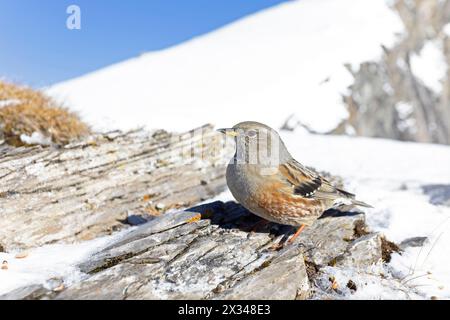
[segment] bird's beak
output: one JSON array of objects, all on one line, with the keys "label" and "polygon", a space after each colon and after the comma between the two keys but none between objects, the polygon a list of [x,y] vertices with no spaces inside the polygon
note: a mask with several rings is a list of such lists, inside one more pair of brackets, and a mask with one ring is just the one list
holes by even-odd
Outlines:
[{"label": "bird's beak", "polygon": [[238,135],[236,130],[232,128],[222,128],[220,129],[215,130],[219,132],[220,132],[228,136],[235,137]]}]

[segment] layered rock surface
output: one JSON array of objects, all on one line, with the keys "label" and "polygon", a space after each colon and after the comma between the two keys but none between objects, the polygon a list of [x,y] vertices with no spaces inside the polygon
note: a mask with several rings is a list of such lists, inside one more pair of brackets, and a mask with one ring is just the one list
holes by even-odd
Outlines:
[{"label": "layered rock surface", "polygon": [[339,264],[348,264],[362,268],[381,261],[382,251],[380,236],[374,232],[362,235],[361,230],[364,226],[364,213],[331,211],[327,213],[299,237],[294,244],[286,244],[286,240],[294,228],[271,223],[262,228],[257,227],[261,220],[234,202],[214,202],[184,211],[167,213],[135,228],[78,266],[87,275],[82,281],[66,288],[62,279],[49,279],[49,283],[44,286],[33,286],[16,290],[0,298],[7,299],[153,299],[305,299],[310,297],[314,286],[314,277],[322,267]]}]

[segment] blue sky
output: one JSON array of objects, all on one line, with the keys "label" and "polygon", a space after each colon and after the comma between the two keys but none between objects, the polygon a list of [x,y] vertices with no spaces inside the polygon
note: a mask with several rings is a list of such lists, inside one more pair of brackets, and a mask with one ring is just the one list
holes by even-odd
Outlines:
[{"label": "blue sky", "polygon": [[[47,85],[78,76],[97,69],[138,55],[144,52],[166,48],[215,29],[250,14],[280,3],[287,0],[108,0],[0,0],[0,77],[38,87]],[[74,4],[81,8],[81,30],[70,30],[66,28],[66,21],[69,16],[66,12],[67,7]]]}]

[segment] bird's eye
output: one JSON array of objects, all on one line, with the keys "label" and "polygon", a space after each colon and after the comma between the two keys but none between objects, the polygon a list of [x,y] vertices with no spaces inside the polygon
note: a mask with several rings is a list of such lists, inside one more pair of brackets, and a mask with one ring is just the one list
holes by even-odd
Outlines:
[{"label": "bird's eye", "polygon": [[257,136],[257,132],[254,130],[250,130],[247,132],[247,136],[251,138],[255,137]]}]

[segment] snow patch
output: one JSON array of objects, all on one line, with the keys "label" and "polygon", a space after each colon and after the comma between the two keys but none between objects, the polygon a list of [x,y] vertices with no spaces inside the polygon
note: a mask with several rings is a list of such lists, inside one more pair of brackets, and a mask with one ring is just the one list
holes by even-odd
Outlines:
[{"label": "snow patch", "polygon": [[440,93],[442,89],[442,80],[445,76],[447,69],[446,62],[442,47],[442,43],[435,40],[435,41],[427,41],[419,54],[413,54],[411,57],[411,66],[413,74],[418,78],[424,82],[424,84],[437,93]]},{"label": "snow patch", "polygon": [[16,105],[21,103],[21,101],[17,99],[9,99],[5,100],[0,100],[0,108],[8,106]]},{"label": "snow patch", "polygon": [[404,102],[400,102],[395,105],[395,107],[397,112],[401,120],[407,119],[410,115],[411,116],[414,110],[413,106],[409,103]]},{"label": "snow patch", "polygon": [[33,132],[31,136],[29,136],[25,134],[21,134],[20,137],[21,141],[26,144],[31,145],[42,145],[47,146],[52,144],[52,140],[51,137],[43,135],[42,133],[38,132]]},{"label": "snow patch", "polygon": [[447,23],[443,28],[443,30],[444,34],[448,37],[450,37],[450,23]]},{"label": "snow patch", "polygon": [[[385,299],[403,300],[408,299],[418,299],[423,298],[398,279],[389,274],[385,265],[381,263],[379,263],[364,270],[352,268],[330,267],[324,267],[316,281],[319,289],[313,294],[313,299],[319,299],[325,297],[341,299],[374,300]],[[334,288],[331,286],[334,281]]]},{"label": "snow patch", "polygon": [[83,279],[86,275],[81,272],[77,266],[91,255],[99,251],[106,246],[113,240],[123,235],[123,232],[115,235],[101,238],[77,244],[59,244],[49,245],[29,250],[25,258],[15,258],[19,252],[15,251],[7,253],[0,253],[0,263],[6,260],[8,267],[6,270],[0,270],[0,295],[5,294],[15,289],[25,286],[37,284],[47,286],[48,280],[54,278],[62,278],[66,287]]}]

